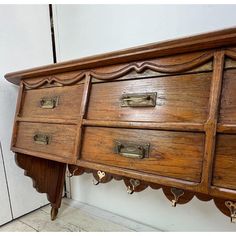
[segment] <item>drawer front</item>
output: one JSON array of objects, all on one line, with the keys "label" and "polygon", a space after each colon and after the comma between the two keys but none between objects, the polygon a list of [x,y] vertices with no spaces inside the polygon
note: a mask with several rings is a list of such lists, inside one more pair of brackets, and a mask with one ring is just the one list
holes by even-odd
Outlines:
[{"label": "drawer front", "polygon": [[236,70],[234,69],[232,70],[227,70],[224,74],[223,86],[221,99],[220,114],[219,120],[221,122],[219,123],[236,124],[236,77]]},{"label": "drawer front", "polygon": [[75,143],[76,130],[76,126],[70,125],[60,125],[36,123],[20,122],[18,128],[16,142],[14,147],[46,154],[51,154],[56,156],[65,158],[65,160],[71,159],[74,153]]},{"label": "drawer front", "polygon": [[211,183],[215,186],[227,188],[236,190],[236,139],[236,135],[224,134],[218,134],[216,144],[216,148],[215,161],[213,171],[213,183]]},{"label": "drawer front", "polygon": [[36,117],[59,118],[68,118],[73,119],[78,117],[80,113],[80,106],[82,97],[83,89],[83,85],[81,85],[58,87],[39,89],[25,90],[23,94],[23,100],[21,110],[21,116],[26,117]]},{"label": "drawer front", "polygon": [[87,115],[88,119],[105,120],[136,121],[170,122],[202,122],[206,121],[208,110],[208,103],[212,73],[204,73],[200,74],[175,76],[159,77],[155,78],[124,81],[120,81],[105,83],[96,83],[92,85],[88,111]]},{"label": "drawer front", "polygon": [[204,135],[200,133],[178,132],[158,131],[148,130],[128,129],[106,128],[87,127],[85,129],[81,159],[87,161],[124,168],[128,169],[137,170],[143,172],[181,179],[200,183],[204,144]]}]

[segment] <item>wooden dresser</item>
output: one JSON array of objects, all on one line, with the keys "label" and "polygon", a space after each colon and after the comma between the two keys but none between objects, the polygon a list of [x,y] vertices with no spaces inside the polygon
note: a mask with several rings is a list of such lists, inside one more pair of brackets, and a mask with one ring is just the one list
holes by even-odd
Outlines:
[{"label": "wooden dresser", "polygon": [[94,184],[105,183],[112,180],[123,180],[129,194],[141,191],[149,186],[155,189],[161,188],[173,206],[189,202],[194,196],[203,201],[213,200],[218,209],[230,218],[232,222],[236,222],[236,28],[220,31],[113,52],[80,59],[7,74],[4,76],[9,82],[20,85],[13,132],[11,149],[16,153],[15,157],[18,165],[25,170],[25,174],[33,179],[34,186],[39,192],[46,193],[52,206],[51,216],[52,220],[56,218],[61,201],[66,167],[67,163],[71,177],[86,172],[92,173],[94,177]]}]

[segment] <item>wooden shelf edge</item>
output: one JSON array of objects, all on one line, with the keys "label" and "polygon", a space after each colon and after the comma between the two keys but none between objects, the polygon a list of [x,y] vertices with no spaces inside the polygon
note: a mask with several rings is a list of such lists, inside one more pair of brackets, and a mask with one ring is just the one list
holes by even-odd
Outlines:
[{"label": "wooden shelf edge", "polygon": [[107,121],[97,120],[83,119],[82,124],[85,126],[104,127],[125,128],[149,129],[168,130],[185,131],[189,131],[204,132],[205,130],[204,124],[196,123],[187,123],[169,122],[165,123],[151,122],[121,121]]}]

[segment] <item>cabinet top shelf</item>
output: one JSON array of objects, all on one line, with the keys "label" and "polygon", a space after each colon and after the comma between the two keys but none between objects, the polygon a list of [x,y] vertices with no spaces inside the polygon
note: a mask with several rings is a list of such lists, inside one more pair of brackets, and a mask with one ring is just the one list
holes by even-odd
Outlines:
[{"label": "cabinet top shelf", "polygon": [[225,47],[236,46],[236,27],[226,29],[182,38],[143,45],[122,50],[101,54],[93,56],[85,57],[80,59],[72,60],[60,63],[52,64],[34,68],[6,74],[5,78],[10,82],[18,85],[21,79],[31,78],[34,77],[47,75],[51,75],[56,73],[60,73],[77,70],[85,70],[98,67],[130,62],[136,60],[143,60],[171,55],[182,53],[192,52],[197,51],[211,49],[215,49],[221,47]]}]

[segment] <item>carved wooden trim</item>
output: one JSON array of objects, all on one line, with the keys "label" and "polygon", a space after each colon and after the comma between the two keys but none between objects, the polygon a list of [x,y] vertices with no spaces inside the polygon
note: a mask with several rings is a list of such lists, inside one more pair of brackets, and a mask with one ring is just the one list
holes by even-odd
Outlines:
[{"label": "carved wooden trim", "polygon": [[[177,200],[177,205],[180,204],[185,204],[189,202],[193,199],[194,196],[200,200],[203,201],[209,201],[213,199],[216,206],[222,213],[229,217],[231,217],[231,213],[229,209],[228,209],[226,205],[227,199],[219,198],[211,196],[206,194],[179,189],[176,189],[183,191],[183,195],[182,193]],[[169,187],[141,180],[137,180],[139,181],[139,185],[137,185],[136,189],[135,187],[133,192],[139,192],[144,190],[149,186],[153,189],[162,189],[162,190],[164,194],[174,207],[173,203],[175,199],[174,191],[175,187]],[[81,175],[85,173],[91,173],[96,181],[100,181],[96,170],[91,169],[77,166],[78,165],[68,165],[69,172],[72,173],[71,177],[74,176]],[[126,187],[129,187],[131,178],[125,177],[126,176],[115,175],[105,172],[105,177],[98,183],[107,183],[111,181],[112,179],[119,180],[123,180]]]},{"label": "carved wooden trim", "polygon": [[101,80],[113,80],[125,75],[133,71],[137,73],[141,73],[148,69],[155,72],[164,73],[178,73],[188,71],[198,67],[206,63],[212,59],[213,57],[213,53],[205,53],[200,56],[197,57],[190,61],[183,63],[179,64],[167,65],[160,65],[150,62],[144,62],[138,63],[138,62],[127,65],[120,69],[119,70],[108,73],[101,73],[93,71],[90,72],[91,76],[94,78]]},{"label": "carved wooden trim", "polygon": [[225,51],[225,55],[231,59],[234,60],[236,60],[236,51],[232,50],[233,49],[229,49]]},{"label": "carved wooden trim", "polygon": [[134,71],[139,74],[147,70],[152,70],[150,71],[166,74],[171,74],[175,73],[186,72],[199,67],[210,61],[213,57],[213,52],[207,52],[187,62],[182,63],[178,64],[166,65],[161,65],[151,62],[146,61],[144,62],[137,62],[126,65],[122,68],[108,73],[101,73],[94,70],[81,72],[70,79],[62,80],[55,76],[46,77],[41,80],[34,83],[29,83],[24,80],[23,79],[23,83],[27,89],[34,89],[38,88],[47,84],[53,84],[66,86],[67,85],[71,85],[77,83],[83,79],[87,76],[91,76],[93,78],[100,80],[114,80],[126,75]]},{"label": "carved wooden trim", "polygon": [[128,63],[137,59],[144,61],[151,58],[155,58],[162,57],[170,55],[176,55],[182,53],[188,53],[193,52],[213,49],[231,46],[235,46],[236,42],[236,28],[227,29],[193,36],[178,39],[174,40],[156,43],[149,44],[127,49],[114,52],[97,55],[79,59],[45,66],[23,71],[15,72],[5,75],[5,78],[12,83],[19,84],[19,80],[22,79],[35,77],[42,76],[50,74],[55,74],[74,70],[87,70],[92,68],[99,67],[107,66],[117,64]]},{"label": "carved wooden trim", "polygon": [[47,77],[35,83],[27,83],[24,79],[23,83],[27,89],[35,89],[40,87],[46,84],[53,84],[57,83],[57,84],[66,86],[67,85],[71,85],[77,83],[83,79],[85,78],[86,74],[87,73],[81,72],[70,79],[64,80],[59,79],[58,77],[54,76]]}]

